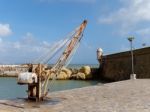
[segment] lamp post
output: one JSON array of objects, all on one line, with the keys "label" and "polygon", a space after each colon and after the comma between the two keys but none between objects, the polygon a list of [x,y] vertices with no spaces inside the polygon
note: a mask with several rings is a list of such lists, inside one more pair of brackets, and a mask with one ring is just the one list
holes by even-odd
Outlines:
[{"label": "lamp post", "polygon": [[136,79],[136,74],[134,72],[134,63],[133,50],[133,43],[134,37],[130,37],[132,36],[128,37],[129,43],[130,41],[131,53],[131,60],[132,72],[130,76],[130,79]]}]

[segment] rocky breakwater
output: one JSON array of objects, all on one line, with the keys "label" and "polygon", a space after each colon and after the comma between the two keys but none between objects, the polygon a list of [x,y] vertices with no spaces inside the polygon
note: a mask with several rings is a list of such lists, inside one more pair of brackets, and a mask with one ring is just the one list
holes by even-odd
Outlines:
[{"label": "rocky breakwater", "polygon": [[[62,69],[59,75],[57,75],[56,79],[59,80],[72,80],[70,79],[77,80],[86,80],[97,79],[96,76],[98,75],[97,71],[98,73],[98,68],[92,68],[89,66],[84,66],[78,69],[74,68],[64,68],[66,67],[62,68]],[[6,67],[2,69],[0,69],[0,77],[17,77],[19,73],[24,72],[28,72],[28,71],[27,67],[17,66],[18,67],[14,66],[16,67]],[[53,79],[54,76],[51,73],[50,79]]]},{"label": "rocky breakwater", "polygon": [[[94,73],[96,69],[92,70],[94,69],[89,66],[84,66],[79,69],[64,68],[62,70],[58,76],[55,78],[58,80],[75,79],[73,80],[89,80],[94,78],[94,74],[92,73]],[[52,80],[52,75],[51,78]]]},{"label": "rocky breakwater", "polygon": [[19,73],[23,72],[27,72],[28,71],[28,67],[27,66],[19,65],[0,65],[0,77],[17,77]]}]

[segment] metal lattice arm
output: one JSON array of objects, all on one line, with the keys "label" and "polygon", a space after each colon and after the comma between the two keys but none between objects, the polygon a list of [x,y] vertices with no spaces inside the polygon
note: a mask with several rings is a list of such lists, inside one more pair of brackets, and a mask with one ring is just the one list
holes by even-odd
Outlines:
[{"label": "metal lattice arm", "polygon": [[[76,47],[80,41],[82,37],[82,34],[87,24],[87,22],[85,19],[82,24],[81,24],[79,28],[75,33],[70,42],[66,48],[63,53],[58,60],[55,65],[51,70],[52,71],[54,71],[56,76],[58,75],[63,67],[63,65],[64,67],[66,63],[68,58],[70,57],[73,51]],[[44,95],[47,91],[47,87],[50,76],[50,73],[45,81],[44,88]]]}]

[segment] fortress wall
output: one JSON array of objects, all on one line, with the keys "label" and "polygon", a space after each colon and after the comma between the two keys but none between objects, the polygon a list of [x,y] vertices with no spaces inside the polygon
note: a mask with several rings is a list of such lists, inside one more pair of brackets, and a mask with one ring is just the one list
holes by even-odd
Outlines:
[{"label": "fortress wall", "polygon": [[[99,69],[99,74],[101,78],[108,79],[113,81],[117,81],[129,79],[130,78],[131,70],[131,55],[130,51],[126,51],[128,52],[123,52],[109,55],[103,56],[103,60]],[[137,78],[150,78],[150,47],[146,47],[148,48],[143,48],[135,50],[134,51],[134,62],[135,74],[137,74]]]}]

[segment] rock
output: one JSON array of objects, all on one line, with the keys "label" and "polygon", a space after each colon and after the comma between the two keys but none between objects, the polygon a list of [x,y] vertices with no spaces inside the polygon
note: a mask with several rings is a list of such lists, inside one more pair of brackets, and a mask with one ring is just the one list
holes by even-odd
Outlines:
[{"label": "rock", "polygon": [[[69,79],[71,77],[72,71],[66,68],[62,68],[62,69],[59,75],[57,75],[56,79],[61,80]],[[55,72],[50,71],[52,72],[50,75],[50,79],[51,79],[55,78],[55,74],[56,76]]]},{"label": "rock", "polygon": [[57,77],[58,80],[64,80],[68,78],[68,76],[65,72],[61,71],[59,75]]},{"label": "rock", "polygon": [[66,73],[67,77],[68,80],[71,76],[72,72],[72,71],[64,67],[63,67],[61,71],[62,72]]},{"label": "rock", "polygon": [[81,67],[82,68],[78,71],[87,75],[91,74],[91,70],[90,66],[85,66]]},{"label": "rock", "polygon": [[79,79],[85,80],[86,79],[86,75],[83,73],[80,72],[76,74],[76,78]]},{"label": "rock", "polygon": [[79,71],[80,70],[73,68],[75,69],[71,69],[72,73],[73,74],[77,74]]},{"label": "rock", "polygon": [[52,73],[51,72],[50,77],[51,80],[56,77],[54,73]]},{"label": "rock", "polygon": [[92,79],[93,78],[92,74],[88,74],[87,76],[86,74],[86,79]]},{"label": "rock", "polygon": [[[92,69],[88,66],[82,66],[84,67],[80,67],[82,68],[78,70],[79,69],[68,69],[64,67],[62,69],[60,73],[60,74],[55,78],[59,80],[74,79],[82,79],[80,80],[92,79],[91,70]],[[51,73],[50,78],[50,79],[54,79],[52,78],[55,77],[55,73]]]},{"label": "rock", "polygon": [[84,79],[92,79],[92,74],[90,66],[85,66],[81,67],[81,69],[79,71],[79,72],[84,73],[86,78]]},{"label": "rock", "polygon": [[77,79],[77,74],[72,74],[70,78],[71,79]]}]

